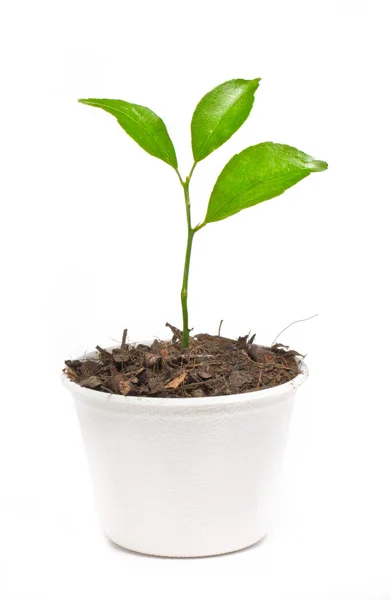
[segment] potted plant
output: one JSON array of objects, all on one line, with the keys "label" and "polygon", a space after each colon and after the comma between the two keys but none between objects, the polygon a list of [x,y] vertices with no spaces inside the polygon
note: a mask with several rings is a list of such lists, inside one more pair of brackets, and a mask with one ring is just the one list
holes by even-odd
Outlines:
[{"label": "potted plant", "polygon": [[299,354],[276,343],[270,347],[255,345],[254,337],[244,336],[234,340],[206,334],[191,335],[188,313],[188,282],[193,239],[203,228],[254,205],[277,196],[312,173],[325,170],[327,165],[288,145],[265,142],[247,148],[232,158],[221,172],[212,191],[204,222],[194,225],[191,218],[190,184],[197,164],[228,140],[249,116],[260,80],[235,79],[219,85],[201,99],[192,116],[191,132],[194,163],[187,178],[181,176],[174,147],[163,121],[148,108],[118,100],[96,99],[79,100],[84,104],[100,108],[113,115],[124,130],[148,153],[164,161],[175,171],[184,195],[188,233],[181,293],[182,330],[168,324],[173,334],[172,339],[128,343],[126,329],[120,346],[108,350],[98,346],[96,351],[76,360],[67,360],[62,380],[74,397],[90,467],[103,529],[111,540],[126,548],[148,554],[177,557],[208,556],[237,550],[253,544],[264,536],[268,529],[273,507],[276,484],[284,450],[291,410],[296,390],[307,378],[307,369]]}]

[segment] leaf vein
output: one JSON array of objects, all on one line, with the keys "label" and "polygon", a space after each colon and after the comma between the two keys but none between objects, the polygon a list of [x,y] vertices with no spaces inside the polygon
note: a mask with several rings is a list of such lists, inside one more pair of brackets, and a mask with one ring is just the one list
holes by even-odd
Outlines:
[{"label": "leaf vein", "polygon": [[142,128],[145,132],[157,145],[161,149],[163,153],[170,162],[171,165],[171,158],[168,152],[160,143],[158,139],[153,136],[143,124],[143,123],[139,121],[122,110],[116,107],[114,108],[108,105],[101,103],[103,104],[94,104],[99,107],[103,106],[109,108],[120,114],[124,116],[138,125]]},{"label": "leaf vein", "polygon": [[239,101],[245,93],[245,91],[241,91],[241,92],[225,113],[223,113],[221,117],[212,131],[206,139],[204,143],[199,151],[199,155],[201,155],[205,147],[215,132],[216,130],[223,120],[227,118],[230,112],[233,108]]},{"label": "leaf vein", "polygon": [[[244,189],[239,192],[230,198],[223,204],[211,215],[207,216],[207,220],[213,222],[214,217],[220,213],[225,207],[241,196],[245,195],[247,192],[257,186],[265,184],[265,179],[258,181]],[[304,172],[304,170],[300,169],[294,170],[289,170],[284,173],[274,175],[267,178],[267,182],[280,178],[287,173],[292,174],[300,174]],[[285,188],[280,192],[276,195],[280,195],[289,188]],[[306,169],[305,171],[309,171],[303,176],[303,178],[310,174],[310,170]],[[243,209],[252,205],[241,207],[238,212]]]}]

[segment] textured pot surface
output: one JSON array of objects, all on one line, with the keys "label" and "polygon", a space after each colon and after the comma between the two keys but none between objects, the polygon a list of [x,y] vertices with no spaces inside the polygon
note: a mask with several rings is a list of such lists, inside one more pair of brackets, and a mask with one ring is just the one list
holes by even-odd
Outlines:
[{"label": "textured pot surface", "polygon": [[63,383],[71,392],[74,398],[92,476],[101,523],[108,537],[120,546],[146,554],[176,557],[192,557],[222,554],[252,545],[263,537],[268,529],[275,500],[276,486],[286,442],[291,411],[296,390],[307,377],[307,367],[301,362],[301,374],[286,384],[262,391],[222,397],[173,399],[125,397],[82,388],[63,375]]}]

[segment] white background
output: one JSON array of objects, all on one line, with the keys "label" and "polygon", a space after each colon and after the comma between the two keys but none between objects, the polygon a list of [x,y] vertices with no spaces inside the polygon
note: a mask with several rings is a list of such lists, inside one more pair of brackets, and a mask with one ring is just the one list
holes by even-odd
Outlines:
[{"label": "white background", "polygon": [[[201,598],[262,598],[266,600],[391,599],[391,399],[389,379],[390,302],[389,285],[390,180],[389,1],[215,2],[70,0],[65,2],[19,0],[2,5],[0,26],[2,96],[0,114],[2,262],[0,453],[0,595],[1,599]],[[190,287],[190,320],[196,331],[215,332],[223,317],[223,334],[237,336],[252,330],[266,344],[291,321],[319,313],[319,318],[291,327],[280,340],[307,354],[311,376],[297,398],[282,477],[280,499],[274,528],[260,545],[237,554],[201,560],[151,559],[112,547],[99,530],[83,448],[71,399],[58,383],[62,360],[118,339],[126,326],[132,339],[167,335],[164,324],[167,320],[180,326],[179,292],[185,240],[184,206],[178,181],[171,168],[143,152],[106,113],[76,103],[78,97],[112,97],[147,105],[164,119],[176,147],[183,176],[191,166],[189,124],[195,104],[206,91],[228,79],[262,77],[252,114],[237,135],[197,167],[192,188],[195,222],[202,219],[214,179],[231,156],[248,145],[268,140],[290,144],[330,164],[329,171],[311,176],[279,198],[202,229],[196,237]]]}]

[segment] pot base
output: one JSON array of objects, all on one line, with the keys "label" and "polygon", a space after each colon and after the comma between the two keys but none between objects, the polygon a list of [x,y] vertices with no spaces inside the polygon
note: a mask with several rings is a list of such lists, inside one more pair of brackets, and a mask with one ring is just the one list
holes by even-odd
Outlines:
[{"label": "pot base", "polygon": [[115,541],[114,539],[106,534],[106,536],[110,543],[118,549],[122,551],[130,552],[146,556],[161,558],[183,559],[200,558],[205,558],[230,554],[241,551],[256,545],[264,540],[267,534],[265,534],[251,542],[236,546],[230,549],[229,548],[217,550],[218,549],[208,551],[191,553],[192,552],[180,553],[173,553],[154,550],[141,549],[127,546]]}]

